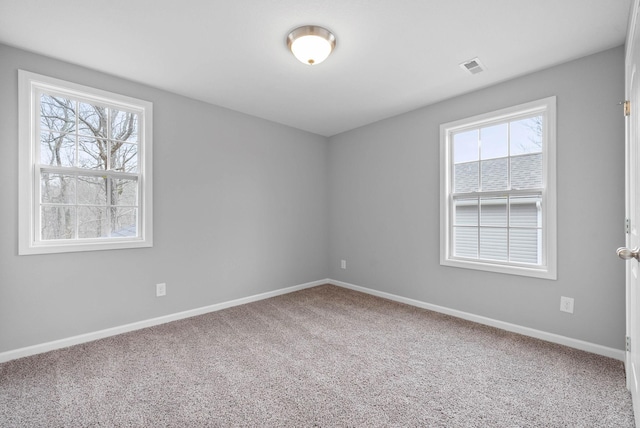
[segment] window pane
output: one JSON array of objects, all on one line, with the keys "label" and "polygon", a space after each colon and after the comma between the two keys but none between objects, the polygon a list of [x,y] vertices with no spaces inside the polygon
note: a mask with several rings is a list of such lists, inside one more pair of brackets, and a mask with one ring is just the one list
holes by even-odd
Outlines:
[{"label": "window pane", "polygon": [[138,206],[138,201],[137,197],[138,189],[138,185],[137,180],[119,179],[113,179],[111,187],[111,205]]},{"label": "window pane", "polygon": [[103,177],[79,176],[78,179],[77,191],[78,195],[78,204],[106,206],[107,204],[107,191],[106,186],[107,178]]},{"label": "window pane", "polygon": [[76,104],[74,101],[68,100],[62,97],[42,94],[40,98],[40,125],[42,130],[49,130],[67,133],[75,132],[76,115],[75,110]]},{"label": "window pane", "polygon": [[110,109],[112,132],[111,138],[119,141],[134,142],[134,143],[138,142],[138,114]]},{"label": "window pane", "polygon": [[465,225],[474,226],[478,225],[478,199],[460,199],[454,201],[454,225],[461,226]]},{"label": "window pane", "polygon": [[138,159],[137,152],[139,147],[135,144],[130,144],[118,142],[113,142],[111,153],[111,169],[116,171],[127,172],[137,172],[138,168]]},{"label": "window pane", "polygon": [[507,198],[484,198],[480,200],[481,208],[481,226],[507,226]]},{"label": "window pane", "polygon": [[111,237],[137,237],[137,209],[133,208],[127,208],[115,207],[111,209],[112,223],[112,228]]},{"label": "window pane", "polygon": [[454,256],[473,258],[478,258],[478,227],[453,227],[453,234],[454,246],[453,250]]},{"label": "window pane", "polygon": [[481,151],[481,159],[493,159],[508,156],[508,124],[504,123],[505,124],[496,125],[480,129]]},{"label": "window pane", "polygon": [[479,190],[479,162],[468,162],[454,165],[454,192],[458,193],[475,192]]},{"label": "window pane", "polygon": [[534,228],[542,226],[541,213],[541,196],[526,196],[522,197],[514,197],[510,198],[510,225],[513,227],[527,227]]},{"label": "window pane", "polygon": [[65,166],[70,167],[75,165],[75,141],[74,137],[67,134],[63,134],[55,132],[46,131],[42,131],[40,135],[40,163],[44,165],[48,165]]},{"label": "window pane", "polygon": [[540,229],[510,229],[510,260],[514,262],[537,264],[541,264],[542,232]]},{"label": "window pane", "polygon": [[78,103],[79,129],[80,134],[93,137],[104,138],[108,138],[107,129],[107,108],[102,107],[80,102]]},{"label": "window pane", "polygon": [[528,189],[541,188],[543,185],[542,175],[543,177],[542,154],[531,154],[512,157],[511,160],[511,185],[512,189]]},{"label": "window pane", "polygon": [[98,238],[107,237],[109,228],[107,218],[107,211],[106,207],[96,207],[92,206],[88,207],[78,207],[78,230],[79,238]]},{"label": "window pane", "polygon": [[508,164],[509,166],[508,158],[499,158],[501,159],[496,159],[481,161],[481,168],[482,190],[485,191],[508,190]]},{"label": "window pane", "polygon": [[107,144],[106,140],[99,140],[91,138],[81,137],[79,140],[78,167],[88,169],[98,169],[105,170],[107,169],[106,160]]},{"label": "window pane", "polygon": [[75,239],[75,216],[76,214],[75,207],[63,206],[46,206],[41,208],[41,240],[66,239]]},{"label": "window pane", "polygon": [[479,161],[478,130],[473,130],[455,134],[453,136],[453,158],[455,164],[474,161]]},{"label": "window pane", "polygon": [[75,204],[76,200],[76,183],[75,176],[71,176],[46,172],[41,172],[41,199],[42,203],[69,204]]},{"label": "window pane", "polygon": [[534,153],[542,153],[543,116],[535,116],[535,117],[518,120],[510,123],[510,147],[512,156],[516,155]]},{"label": "window pane", "polygon": [[500,228],[480,228],[480,258],[484,259],[504,261],[508,261],[507,238],[507,230]]}]

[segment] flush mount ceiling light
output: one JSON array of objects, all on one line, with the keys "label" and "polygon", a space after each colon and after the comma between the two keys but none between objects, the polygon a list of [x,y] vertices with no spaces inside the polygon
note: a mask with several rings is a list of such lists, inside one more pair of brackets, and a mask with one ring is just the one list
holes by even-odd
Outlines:
[{"label": "flush mount ceiling light", "polygon": [[316,65],[324,61],[329,55],[335,47],[336,43],[336,38],[330,31],[322,27],[310,25],[306,25],[295,29],[287,36],[287,45],[295,57],[300,61],[309,65]]}]

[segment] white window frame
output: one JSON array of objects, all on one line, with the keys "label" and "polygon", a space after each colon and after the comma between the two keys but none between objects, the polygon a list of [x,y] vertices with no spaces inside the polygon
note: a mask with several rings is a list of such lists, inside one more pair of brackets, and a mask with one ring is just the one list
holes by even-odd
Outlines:
[{"label": "white window frame", "polygon": [[[556,186],[556,96],[539,100],[443,124],[440,128],[440,264],[446,266],[556,280],[557,276],[557,231]],[[521,264],[512,262],[499,262],[491,260],[482,260],[468,259],[453,256],[453,200],[452,196],[453,168],[452,135],[458,132],[479,128],[493,124],[503,123],[518,117],[539,114],[544,117],[543,130],[543,188],[541,193],[542,199],[542,260],[540,265]],[[510,193],[506,190],[505,195]]]},{"label": "white window frame", "polygon": [[[22,70],[19,70],[19,213],[19,243],[18,254],[23,255],[153,247],[152,230],[152,103],[134,98]],[[138,159],[138,210],[137,236],[112,238],[40,240],[40,169],[39,161],[40,139],[40,96],[42,92],[50,93],[99,105],[111,107],[137,113],[139,126]],[[76,173],[82,169],[70,168]]]}]

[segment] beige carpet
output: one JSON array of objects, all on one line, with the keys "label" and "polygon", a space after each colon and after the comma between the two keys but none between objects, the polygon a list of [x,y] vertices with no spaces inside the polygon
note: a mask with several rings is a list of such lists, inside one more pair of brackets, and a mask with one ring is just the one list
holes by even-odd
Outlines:
[{"label": "beige carpet", "polygon": [[344,427],[634,427],[632,407],[621,362],[332,286],[327,285],[48,353],[0,364],[0,426],[5,427]]}]

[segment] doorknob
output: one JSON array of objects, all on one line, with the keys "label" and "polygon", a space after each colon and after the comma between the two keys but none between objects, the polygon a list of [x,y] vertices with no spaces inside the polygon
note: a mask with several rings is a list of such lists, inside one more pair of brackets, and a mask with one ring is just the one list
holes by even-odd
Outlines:
[{"label": "doorknob", "polygon": [[619,247],[616,253],[622,259],[627,260],[633,258],[634,258],[638,261],[640,261],[640,248],[636,248],[632,250],[629,249],[625,247],[621,247],[620,249]]}]

